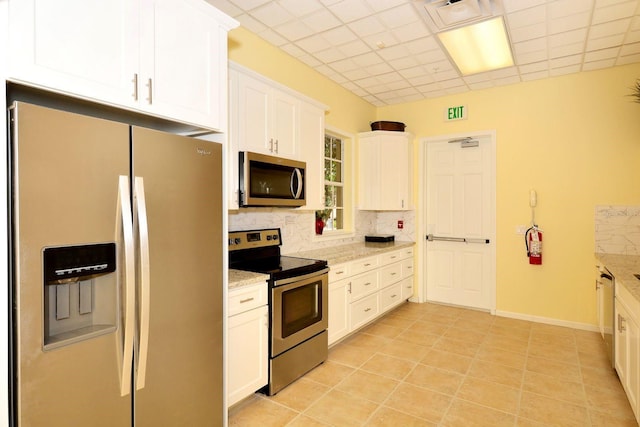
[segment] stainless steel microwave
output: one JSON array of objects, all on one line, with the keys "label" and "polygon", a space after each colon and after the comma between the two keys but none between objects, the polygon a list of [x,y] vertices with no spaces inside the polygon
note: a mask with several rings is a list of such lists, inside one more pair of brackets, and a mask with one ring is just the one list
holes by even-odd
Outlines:
[{"label": "stainless steel microwave", "polygon": [[240,207],[299,207],[306,205],[305,194],[305,173],[306,163],[299,161],[245,151],[240,153],[239,162],[239,171]]}]

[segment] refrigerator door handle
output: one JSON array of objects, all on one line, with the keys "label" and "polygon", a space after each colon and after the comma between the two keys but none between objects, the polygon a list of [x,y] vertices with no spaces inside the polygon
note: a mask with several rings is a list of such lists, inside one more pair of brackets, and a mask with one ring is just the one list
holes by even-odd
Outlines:
[{"label": "refrigerator door handle", "polygon": [[129,181],[128,176],[119,176],[116,221],[117,238],[124,254],[120,276],[123,281],[124,305],[121,299],[121,316],[123,323],[119,342],[118,363],[120,370],[120,388],[121,396],[127,396],[131,390],[131,376],[133,360],[134,327],[135,313],[135,252],[130,198]]},{"label": "refrigerator door handle", "polygon": [[139,390],[145,387],[146,372],[148,349],[149,325],[150,303],[150,265],[149,248],[148,227],[144,185],[144,181],[142,177],[135,177],[134,200],[135,203],[134,210],[135,219],[137,227],[140,270],[140,289],[138,305],[139,307],[139,316],[138,359],[136,377],[136,389]]}]

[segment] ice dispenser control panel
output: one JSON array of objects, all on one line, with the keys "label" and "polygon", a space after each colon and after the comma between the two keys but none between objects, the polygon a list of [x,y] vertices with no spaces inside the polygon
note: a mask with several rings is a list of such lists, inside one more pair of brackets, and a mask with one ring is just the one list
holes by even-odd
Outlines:
[{"label": "ice dispenser control panel", "polygon": [[43,348],[48,350],[81,341],[113,331],[117,325],[118,299],[116,269],[116,243],[105,243],[52,247],[43,248],[43,259],[44,337]]}]

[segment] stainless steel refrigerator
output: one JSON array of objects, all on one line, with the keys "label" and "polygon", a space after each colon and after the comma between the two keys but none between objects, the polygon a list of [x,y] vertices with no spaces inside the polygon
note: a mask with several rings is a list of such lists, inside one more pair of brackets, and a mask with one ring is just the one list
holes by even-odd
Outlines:
[{"label": "stainless steel refrigerator", "polygon": [[13,421],[19,426],[222,426],[223,417],[222,206],[222,156],[219,144],[19,102],[10,106],[11,158],[11,222],[12,370]]}]

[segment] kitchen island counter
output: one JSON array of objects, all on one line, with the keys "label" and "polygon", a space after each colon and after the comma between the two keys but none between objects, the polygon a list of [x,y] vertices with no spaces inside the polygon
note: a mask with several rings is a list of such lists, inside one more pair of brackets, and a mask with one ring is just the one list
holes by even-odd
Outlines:
[{"label": "kitchen island counter", "polygon": [[287,255],[306,258],[326,260],[330,266],[339,264],[359,259],[378,255],[383,253],[414,246],[415,242],[408,242],[403,241],[399,242],[378,243],[372,242],[362,242],[343,245],[331,246],[323,248],[294,253]]},{"label": "kitchen island counter", "polygon": [[640,274],[640,256],[634,255],[628,255],[608,254],[596,253],[595,255],[596,259],[612,273],[615,278],[616,286],[621,285],[625,287],[629,292],[633,296],[640,302],[640,280],[635,277],[634,274]]}]

